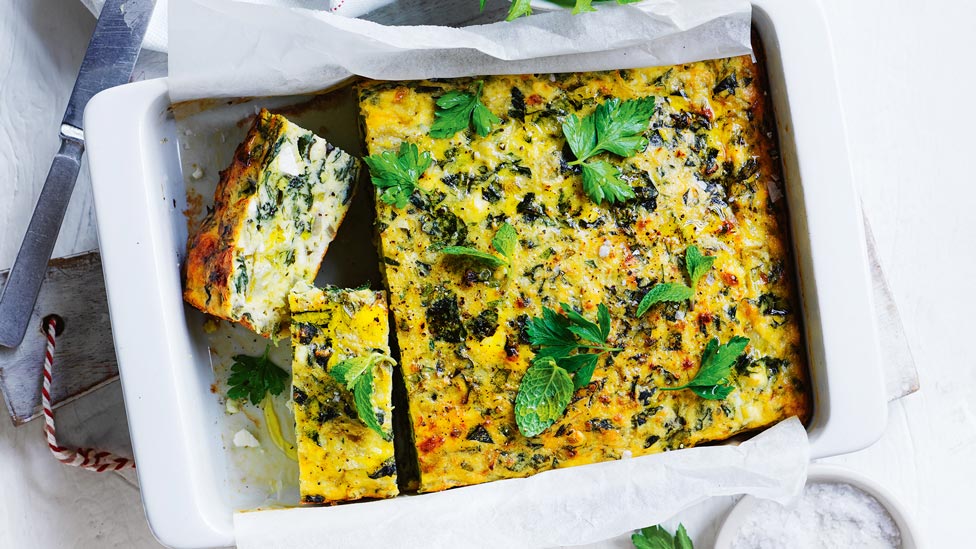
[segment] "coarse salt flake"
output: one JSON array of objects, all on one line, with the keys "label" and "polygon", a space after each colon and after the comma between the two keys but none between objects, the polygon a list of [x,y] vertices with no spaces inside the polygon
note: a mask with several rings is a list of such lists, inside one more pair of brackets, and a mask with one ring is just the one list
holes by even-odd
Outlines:
[{"label": "coarse salt flake", "polygon": [[901,547],[901,533],[891,516],[876,498],[850,484],[840,483],[817,482],[806,485],[800,499],[791,506],[785,507],[773,501],[765,500],[759,501],[738,531],[732,543],[733,549],[768,549],[788,547],[792,549],[862,548],[883,549]]}]

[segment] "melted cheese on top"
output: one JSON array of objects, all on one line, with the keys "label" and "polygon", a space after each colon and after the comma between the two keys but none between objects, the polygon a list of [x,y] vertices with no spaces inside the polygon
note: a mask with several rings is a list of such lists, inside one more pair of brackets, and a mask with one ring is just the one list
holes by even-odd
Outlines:
[{"label": "melted cheese on top", "polygon": [[[768,191],[780,180],[772,123],[758,69],[747,56],[678,66],[579,74],[484,77],[483,103],[503,120],[483,139],[468,129],[444,140],[429,137],[437,98],[448,90],[473,90],[473,80],[402,83],[374,82],[363,84],[359,100],[370,154],[397,149],[401,141],[413,142],[435,158],[407,207],[400,209],[377,200],[377,222],[385,272],[395,319],[423,492],[531,474],[539,471],[685,447],[769,425],[794,414],[804,419],[810,414],[805,356],[782,202],[773,202]],[[602,357],[590,384],[576,391],[564,417],[538,436],[526,439],[516,428],[513,405],[521,379],[534,354],[525,331],[526,320],[565,302],[593,320],[598,303],[607,305],[613,318],[610,343],[625,351]],[[624,204],[595,204],[585,195],[560,126],[568,114],[586,115],[612,96],[623,100],[654,95],[657,105],[646,132],[649,147],[629,159],[606,154],[597,158],[615,164],[638,196]],[[662,391],[658,388],[682,385],[697,374],[703,349],[712,337],[724,343],[737,334],[750,338],[749,348],[733,369],[734,392],[723,401],[705,400],[688,391]],[[692,243],[717,259],[688,302],[657,304],[640,319],[634,313],[643,295],[658,282],[689,283],[684,272],[684,252]],[[492,237],[505,220],[515,226],[521,242],[510,266],[493,270],[476,261],[444,256],[436,251],[444,245],[463,245],[490,252]]]}]

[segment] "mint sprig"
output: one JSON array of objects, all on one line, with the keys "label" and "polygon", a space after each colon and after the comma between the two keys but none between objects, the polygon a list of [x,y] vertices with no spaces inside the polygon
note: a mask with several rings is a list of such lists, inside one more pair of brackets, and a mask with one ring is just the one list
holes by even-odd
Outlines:
[{"label": "mint sprig", "polygon": [[720,345],[717,337],[710,340],[703,351],[700,369],[693,379],[684,385],[677,387],[660,387],[661,391],[671,391],[689,389],[700,397],[709,400],[724,400],[735,388],[728,380],[733,365],[749,343],[749,339],[741,336],[733,336],[726,344]]},{"label": "mint sprig", "polygon": [[685,259],[685,270],[691,282],[691,287],[678,283],[659,283],[652,287],[641,300],[636,311],[636,317],[640,318],[655,304],[663,302],[680,302],[691,298],[694,294],[694,290],[700,279],[713,265],[716,257],[702,255],[696,245],[691,245],[686,248]]},{"label": "mint sprig", "polygon": [[442,254],[467,257],[482,261],[494,268],[509,265],[514,258],[515,252],[518,242],[516,230],[511,224],[505,221],[496,233],[492,240],[492,246],[502,257],[473,248],[465,246],[448,246],[441,249]]},{"label": "mint sprig", "polygon": [[339,383],[345,386],[353,395],[353,400],[359,419],[369,428],[378,434],[385,440],[392,440],[391,435],[384,430],[377,416],[373,401],[374,388],[372,367],[383,362],[394,362],[389,356],[375,352],[367,356],[359,356],[340,361],[329,370],[329,374]]},{"label": "mint sprig", "polygon": [[544,357],[534,361],[523,377],[516,398],[514,411],[518,428],[525,437],[537,436],[563,416],[574,391],[574,384],[566,370],[557,365],[553,357]]},{"label": "mint sprig", "polygon": [[405,207],[420,178],[433,161],[432,157],[429,152],[420,153],[418,147],[412,143],[402,142],[397,153],[388,150],[378,154],[369,155],[363,158],[369,169],[372,182],[377,188],[382,190],[380,197],[381,201],[399,208]]}]

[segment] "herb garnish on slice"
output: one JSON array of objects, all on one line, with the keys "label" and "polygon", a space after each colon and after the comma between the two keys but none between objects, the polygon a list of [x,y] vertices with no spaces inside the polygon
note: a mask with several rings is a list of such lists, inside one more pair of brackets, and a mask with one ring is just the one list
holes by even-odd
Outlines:
[{"label": "herb garnish on slice", "polygon": [[691,288],[680,283],[660,283],[655,285],[644,296],[639,303],[636,313],[637,318],[643,316],[654,304],[662,302],[680,302],[691,298],[694,294],[694,290],[700,279],[712,266],[715,260],[715,256],[703,256],[696,245],[689,245],[686,251],[685,258],[685,268],[691,283]]},{"label": "herb garnish on slice", "polygon": [[475,92],[471,93],[454,90],[447,92],[436,100],[435,120],[430,130],[430,135],[435,138],[449,138],[459,131],[464,130],[472,126],[477,134],[483,137],[488,135],[492,126],[501,122],[500,118],[490,111],[480,100],[482,90],[484,82],[478,80]]},{"label": "herb garnish on slice", "polygon": [[741,336],[733,336],[727,344],[719,345],[719,338],[712,338],[706,346],[701,359],[701,366],[695,377],[686,384],[678,387],[660,387],[661,391],[670,391],[688,389],[702,398],[710,400],[723,400],[736,388],[730,384],[728,380],[733,365],[749,343],[749,339]]},{"label": "herb garnish on slice", "polygon": [[492,246],[502,257],[465,246],[448,246],[441,249],[442,254],[467,257],[483,261],[492,267],[499,267],[510,264],[513,259],[518,240],[515,228],[505,221],[496,233],[492,240]]},{"label": "herb garnish on slice", "polygon": [[647,128],[655,103],[654,97],[646,97],[621,102],[617,97],[610,99],[599,105],[592,114],[579,118],[574,114],[567,117],[563,122],[562,129],[570,148],[577,159],[569,165],[581,165],[584,191],[595,203],[600,204],[605,200],[611,203],[625,201],[635,196],[633,189],[621,179],[619,169],[605,161],[588,161],[595,155],[606,152],[623,157],[629,157],[644,149],[649,141],[642,134]]},{"label": "herb garnish on slice", "polygon": [[285,389],[290,378],[290,374],[273,363],[269,357],[271,345],[267,345],[262,356],[234,355],[228,382],[229,388],[227,394],[228,399],[247,400],[262,409],[271,439],[278,448],[290,458],[297,461],[297,452],[294,446],[285,439],[277,416],[274,410],[272,397],[281,394]]},{"label": "herb garnish on slice", "polygon": [[644,528],[638,532],[633,534],[631,538],[633,544],[636,549],[694,549],[693,544],[683,524],[679,524],[677,531],[673,536],[666,530],[662,526],[658,525]]},{"label": "herb garnish on slice", "polygon": [[547,307],[543,307],[543,316],[530,319],[527,324],[527,331],[531,345],[538,347],[533,362],[522,379],[516,401],[515,415],[518,427],[524,436],[536,436],[557,421],[564,413],[573,392],[589,383],[600,357],[606,353],[624,350],[607,345],[611,327],[609,312],[603,303],[598,306],[597,323],[588,320],[566,304],[561,303],[565,316]]},{"label": "herb garnish on slice", "polygon": [[375,411],[372,400],[374,391],[372,368],[377,364],[384,362],[393,362],[392,358],[386,355],[374,352],[367,356],[363,357],[358,356],[344,360],[336,364],[329,370],[329,374],[337,381],[352,392],[357,415],[364,424],[386,440],[391,440],[392,436],[384,431]]},{"label": "herb garnish on slice", "polygon": [[398,152],[387,151],[377,154],[370,155],[363,158],[368,166],[373,184],[382,191],[380,198],[383,202],[401,208],[405,207],[416,186],[419,179],[430,165],[433,160],[429,152],[420,153],[418,147],[412,143],[402,142]]}]

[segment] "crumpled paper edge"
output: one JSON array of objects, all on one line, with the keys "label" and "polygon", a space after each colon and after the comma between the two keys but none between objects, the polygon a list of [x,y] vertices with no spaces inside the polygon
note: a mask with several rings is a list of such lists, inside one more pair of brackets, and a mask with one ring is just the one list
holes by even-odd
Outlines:
[{"label": "crumpled paper edge", "polygon": [[653,0],[631,5],[603,4],[597,12],[574,16],[567,10],[554,11],[512,21],[458,28],[430,26],[386,26],[360,19],[347,18],[322,11],[262,5],[230,0],[183,0],[170,3],[170,94],[174,101],[215,97],[241,97],[300,94],[325,89],[353,75],[389,80],[404,80],[496,74],[586,71],[669,65],[712,58],[751,54],[751,6],[747,0]]},{"label": "crumpled paper edge", "polygon": [[591,543],[663,521],[686,508],[714,496],[749,494],[786,504],[802,491],[810,456],[806,430],[794,416],[740,444],[701,447],[544,472],[528,478],[505,480],[440,492],[329,507],[285,509],[238,513],[233,516],[238,549],[319,548],[323,543],[338,548],[396,546],[409,547],[540,547]]}]

